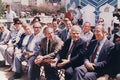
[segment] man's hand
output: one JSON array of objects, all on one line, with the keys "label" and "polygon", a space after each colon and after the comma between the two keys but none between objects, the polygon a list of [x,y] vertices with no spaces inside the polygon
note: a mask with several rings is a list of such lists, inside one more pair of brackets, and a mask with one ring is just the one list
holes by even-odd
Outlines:
[{"label": "man's hand", "polygon": [[26,52],[23,52],[23,55],[28,57],[28,54],[30,53]]},{"label": "man's hand", "polygon": [[55,59],[51,59],[51,64],[50,62],[51,67],[55,67],[58,61],[58,59],[56,57]]},{"label": "man's hand", "polygon": [[29,53],[28,56],[29,58],[33,56],[35,54],[33,53]]},{"label": "man's hand", "polygon": [[88,61],[85,63],[85,66],[88,70],[93,71],[94,69],[95,64]]},{"label": "man's hand", "polygon": [[35,64],[39,64],[38,65],[41,63],[42,63],[44,57],[40,55],[35,59],[34,63],[35,61]]},{"label": "man's hand", "polygon": [[15,45],[11,44],[8,44],[8,47],[13,47]]},{"label": "man's hand", "polygon": [[60,63],[59,62],[58,67],[62,67],[69,63],[70,61],[66,59],[62,59],[62,63]]}]

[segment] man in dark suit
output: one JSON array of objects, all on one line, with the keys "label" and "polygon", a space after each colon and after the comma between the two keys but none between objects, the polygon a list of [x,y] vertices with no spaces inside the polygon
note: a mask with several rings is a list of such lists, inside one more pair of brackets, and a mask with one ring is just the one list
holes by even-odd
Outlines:
[{"label": "man in dark suit", "polygon": [[88,47],[88,48],[85,61],[84,63],[85,64],[81,66],[76,68],[74,72],[74,76],[73,76],[72,80],[88,80],[95,79],[95,75],[96,77],[97,73],[95,73],[100,71],[96,68],[103,66],[101,64],[106,60],[108,55],[111,50],[111,49],[114,45],[113,43],[106,38],[106,34],[107,30],[104,26],[100,25],[99,25],[95,27],[95,31],[94,32],[96,39],[96,40],[91,41]]},{"label": "man in dark suit", "polygon": [[[33,67],[33,71],[32,73],[34,76],[33,77],[31,80],[37,80],[34,78],[39,78],[40,74],[40,66],[44,66],[45,74],[45,78],[46,76],[47,80],[59,80],[59,78],[57,70],[54,66],[56,64],[55,57],[57,53],[61,48],[63,46],[63,42],[58,36],[54,34],[53,28],[49,27],[46,27],[43,32],[44,32],[45,36],[46,37],[42,39],[40,43],[40,55],[36,57],[38,58],[35,59],[35,63]],[[35,75],[33,74],[37,74]]]},{"label": "man in dark suit", "polygon": [[64,68],[65,70],[65,80],[70,80],[73,74],[73,70],[74,68],[83,64],[86,50],[86,42],[84,41],[80,38],[81,28],[78,26],[76,25],[71,28],[71,33],[70,31],[71,38],[66,40],[63,47],[62,48],[59,52],[60,62],[62,62],[57,64],[59,65],[56,65],[60,68]]},{"label": "man in dark suit", "polygon": [[68,20],[66,23],[66,28],[61,32],[61,36],[59,37],[65,42],[69,37],[70,39],[70,31],[73,25],[72,25],[71,21]]},{"label": "man in dark suit", "polygon": [[[105,69],[101,72],[104,74],[101,74],[105,76],[103,76],[98,78],[97,80],[108,80],[109,77],[113,77],[112,78],[116,77],[116,75],[120,73],[120,61],[119,63],[120,59],[120,51],[119,53],[120,47],[120,42],[117,42],[114,47],[111,51],[106,61],[106,63],[105,61],[102,65],[104,66],[97,68],[100,69]],[[97,73],[99,73],[98,71]],[[97,77],[97,76],[96,75],[96,77]]]}]

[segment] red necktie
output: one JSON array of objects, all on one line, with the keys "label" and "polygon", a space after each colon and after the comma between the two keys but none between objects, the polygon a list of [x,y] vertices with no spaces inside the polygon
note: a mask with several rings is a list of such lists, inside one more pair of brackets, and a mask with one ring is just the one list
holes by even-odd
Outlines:
[{"label": "red necktie", "polygon": [[93,64],[96,57],[98,49],[99,49],[100,43],[98,41],[95,51],[94,49],[94,53],[92,55],[91,61]]}]

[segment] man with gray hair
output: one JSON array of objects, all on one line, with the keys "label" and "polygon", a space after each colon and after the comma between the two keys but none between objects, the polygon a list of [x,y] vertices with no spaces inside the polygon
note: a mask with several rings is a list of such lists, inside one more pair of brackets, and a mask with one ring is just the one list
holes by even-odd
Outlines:
[{"label": "man with gray hair", "polygon": [[[34,62],[36,63],[33,65],[33,70],[31,74],[33,74],[31,79],[29,80],[37,80],[35,79],[40,77],[40,67],[43,66],[44,66],[45,76],[47,79],[45,80],[59,80],[59,78],[57,70],[54,66],[54,65],[56,66],[57,61],[55,59],[56,56],[58,51],[60,50],[63,45],[63,41],[56,35],[54,33],[53,28],[49,27],[46,27],[43,31],[43,32],[45,36],[41,41],[42,42],[37,43],[40,45],[40,49],[39,49],[40,51],[39,56],[38,55]],[[34,75],[35,74],[37,75]]]},{"label": "man with gray hair", "polygon": [[71,38],[66,40],[63,47],[62,48],[58,53],[59,53],[59,61],[62,62],[57,64],[58,68],[64,68],[65,70],[65,80],[70,80],[73,74],[73,72],[74,68],[75,68],[82,65],[84,63],[84,59],[86,50],[86,42],[81,39],[80,37],[81,29],[78,25],[74,25],[71,29],[70,33],[71,37]]},{"label": "man with gray hair", "polygon": [[94,32],[96,39],[91,41],[88,47],[88,49],[86,53],[86,57],[84,61],[84,65],[81,66],[76,68],[74,72],[74,74],[72,80],[96,80],[96,75],[99,76],[100,76],[100,75],[96,73],[101,71],[103,70],[98,70],[98,66],[99,67],[103,66],[101,65],[107,58],[109,53],[114,45],[114,43],[108,40],[106,36],[107,30],[103,25],[98,25],[97,27],[96,25]]}]

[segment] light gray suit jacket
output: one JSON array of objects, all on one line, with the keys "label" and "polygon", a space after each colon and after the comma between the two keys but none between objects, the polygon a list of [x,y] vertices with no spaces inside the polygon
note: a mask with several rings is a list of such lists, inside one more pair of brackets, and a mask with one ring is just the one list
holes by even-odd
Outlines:
[{"label": "light gray suit jacket", "polygon": [[50,53],[47,53],[46,49],[47,51],[46,47],[47,49],[47,38],[46,37],[41,40],[40,49],[40,55],[44,56],[44,58],[54,58],[59,50],[60,50],[63,45],[63,41],[57,36],[55,35],[53,39],[50,43]]}]

